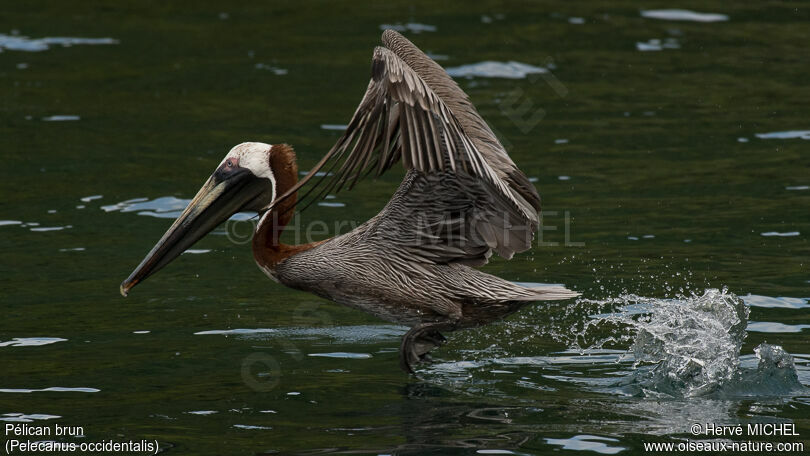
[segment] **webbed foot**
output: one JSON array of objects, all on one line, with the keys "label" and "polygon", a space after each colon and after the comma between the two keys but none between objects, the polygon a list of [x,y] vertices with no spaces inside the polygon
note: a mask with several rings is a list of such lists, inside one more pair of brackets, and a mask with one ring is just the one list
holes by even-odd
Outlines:
[{"label": "webbed foot", "polygon": [[400,367],[407,373],[414,374],[412,366],[421,362],[429,360],[428,353],[433,349],[442,345],[446,342],[446,338],[439,332],[440,330],[451,331],[454,329],[454,324],[443,322],[436,322],[432,323],[422,323],[412,328],[403,336],[400,349]]}]

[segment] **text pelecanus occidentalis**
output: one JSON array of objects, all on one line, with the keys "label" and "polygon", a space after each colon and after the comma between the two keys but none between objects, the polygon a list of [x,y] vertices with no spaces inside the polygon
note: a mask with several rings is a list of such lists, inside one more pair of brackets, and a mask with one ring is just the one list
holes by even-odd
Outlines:
[{"label": "text pelecanus occidentalis", "polygon": [[[286,144],[243,143],[231,149],[188,206],[129,277],[121,285],[122,295],[170,262],[237,211],[256,211],[261,215],[251,243],[256,263],[269,277],[281,283],[372,314],[388,321],[411,326],[401,342],[400,364],[407,372],[445,339],[440,332],[480,326],[509,315],[530,301],[571,299],[579,294],[562,287],[526,288],[472,268],[486,263],[493,250],[506,259],[529,248],[538,224],[540,197],[523,172],[519,170],[461,89],[442,68],[397,32],[387,29],[382,36],[383,47],[374,49],[369,86],[344,135],[299,183],[294,149]],[[299,189],[312,180],[304,199],[313,199],[355,184],[360,177],[374,171],[378,176],[401,159],[407,172],[398,190],[380,213],[351,232],[322,241],[290,246],[280,242],[281,233],[293,215]]]}]

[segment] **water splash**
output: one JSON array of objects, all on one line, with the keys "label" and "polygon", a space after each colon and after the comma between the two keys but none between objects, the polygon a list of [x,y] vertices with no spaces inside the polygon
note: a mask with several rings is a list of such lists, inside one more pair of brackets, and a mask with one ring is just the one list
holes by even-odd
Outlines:
[{"label": "water splash", "polygon": [[631,349],[637,365],[643,363],[654,363],[654,368],[634,378],[647,396],[662,393],[674,396],[701,396],[730,381],[738,370],[739,362],[739,353],[746,335],[745,330],[749,311],[742,300],[726,290],[709,289],[701,296],[682,297],[669,300],[652,300],[649,313],[636,319],[617,313],[617,318],[626,322],[637,331]]},{"label": "water splash", "polygon": [[[608,385],[611,389],[618,387],[624,394],[652,397],[688,397],[705,396],[720,397],[737,396],[780,395],[803,390],[791,357],[781,346],[762,344],[756,348],[757,366],[741,366],[740,352],[746,336],[749,310],[744,301],[726,289],[708,289],[703,294],[681,295],[671,299],[649,298],[632,295],[625,295],[604,301],[580,300],[587,306],[608,306],[614,308],[613,312],[593,315],[577,330],[569,333],[572,338],[570,345],[584,352],[630,341],[625,357],[633,360],[633,371],[618,382]],[[610,335],[599,337],[589,335],[603,333],[606,326],[611,330]]]},{"label": "water splash", "polygon": [[730,397],[786,396],[798,393],[806,394],[808,389],[800,383],[795,365],[792,356],[780,346],[763,343],[754,349],[756,362],[756,367],[743,366],[736,374],[734,381],[726,384],[718,390],[716,396],[723,398]]},{"label": "water splash", "polygon": [[[755,348],[756,356],[740,354],[746,335],[749,309],[745,301],[726,289],[707,289],[703,293],[681,294],[673,298],[652,298],[631,294],[599,300],[581,298],[573,305],[546,304],[526,309],[511,320],[491,330],[497,339],[490,339],[486,330],[470,336],[462,332],[452,337],[466,338],[459,343],[486,347],[462,352],[463,361],[440,362],[426,368],[426,373],[445,383],[479,388],[484,383],[489,390],[499,388],[510,389],[509,383],[522,388],[541,389],[570,385],[612,395],[668,399],[699,397],[714,399],[785,396],[807,393],[808,389],[802,385],[790,354],[779,346],[763,344]],[[539,356],[535,353],[521,353],[522,347],[530,349],[549,337],[569,347],[566,351]],[[505,335],[512,342],[507,348],[498,342]],[[515,375],[500,374],[507,371]]]}]

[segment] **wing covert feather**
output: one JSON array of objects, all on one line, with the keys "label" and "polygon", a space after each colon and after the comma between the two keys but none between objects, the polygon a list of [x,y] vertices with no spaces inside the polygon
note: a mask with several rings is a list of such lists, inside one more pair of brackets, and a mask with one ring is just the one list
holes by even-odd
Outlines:
[{"label": "wing covert feather", "polygon": [[[528,248],[538,224],[539,198],[534,187],[516,166],[462,91],[443,69],[397,32],[388,30],[383,33],[384,47],[376,47],[373,54],[370,80],[365,94],[341,137],[305,177],[275,201],[274,206],[313,180],[302,199],[308,204],[330,192],[338,192],[345,186],[352,188],[363,175],[384,173],[400,160],[409,171],[405,181],[389,204],[374,220],[383,228],[381,237],[401,245],[423,261],[444,263],[455,262],[477,265],[485,263],[492,250],[507,258]],[[431,235],[417,235],[408,222],[419,219]]]}]

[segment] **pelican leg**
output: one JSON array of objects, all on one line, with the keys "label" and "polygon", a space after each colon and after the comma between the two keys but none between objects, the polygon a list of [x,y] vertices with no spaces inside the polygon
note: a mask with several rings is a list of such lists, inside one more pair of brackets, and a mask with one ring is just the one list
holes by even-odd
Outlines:
[{"label": "pelican leg", "polygon": [[412,366],[428,359],[428,354],[431,350],[440,346],[446,342],[446,338],[439,332],[440,330],[451,331],[455,328],[455,324],[444,322],[431,322],[418,324],[412,328],[403,336],[400,349],[400,366],[403,371],[410,374],[414,373]]}]

